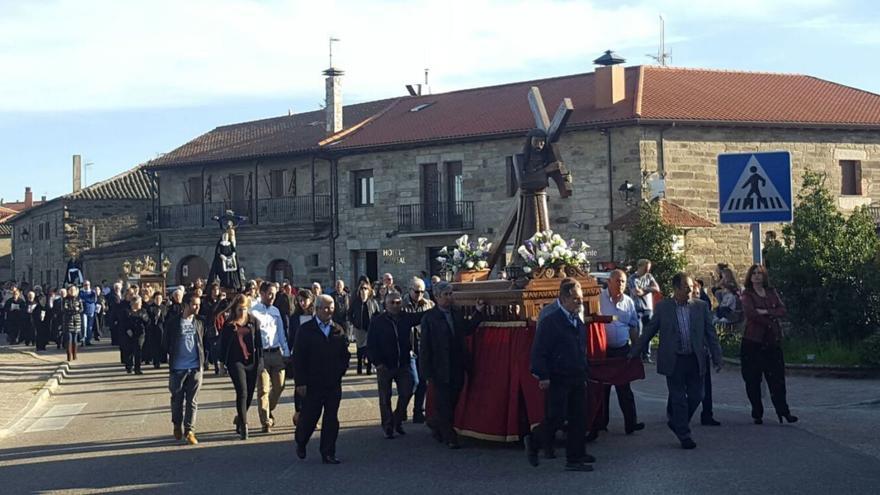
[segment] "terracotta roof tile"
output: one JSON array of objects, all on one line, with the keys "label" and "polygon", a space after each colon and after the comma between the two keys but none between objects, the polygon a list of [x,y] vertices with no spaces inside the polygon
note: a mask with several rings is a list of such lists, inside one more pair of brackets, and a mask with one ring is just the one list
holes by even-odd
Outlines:
[{"label": "terracotta roof tile", "polygon": [[880,127],[880,95],[804,75],[654,67],[646,67],[642,100],[642,118],[664,120],[704,120],[708,121],[787,124],[862,125]]},{"label": "terracotta roof tile", "polygon": [[[666,199],[660,199],[659,201],[662,218],[666,224],[685,229],[714,227],[715,224]],[[615,219],[606,226],[606,230],[615,231],[627,230],[638,223],[639,212],[639,208],[634,208],[622,216]]]},{"label": "terracotta roof tile", "polygon": [[364,149],[383,146],[416,144],[438,141],[522,134],[535,125],[525,96],[532,85],[540,88],[549,114],[553,114],[562,98],[571,97],[575,110],[568,123],[569,128],[598,126],[625,123],[682,121],[758,125],[863,127],[880,129],[880,95],[852,88],[809,76],[735,71],[634,66],[625,69],[626,99],[609,108],[597,109],[593,103],[594,72],[429,95],[402,97],[344,106],[344,120],[350,127],[327,140],[324,130],[324,112],[318,111],[218,127],[148,164],[149,168],[224,161],[308,152],[318,149]]},{"label": "terracotta roof tile", "polygon": [[[318,148],[318,142],[326,138],[324,110],[309,112],[242,123],[222,126],[202,135],[147,164],[148,168],[158,168],[176,165],[196,164],[238,159],[280,155]],[[394,102],[395,98],[344,106],[343,122],[351,127],[380,112]]]},{"label": "terracotta roof tile", "polygon": [[151,192],[153,185],[152,177],[148,174],[143,164],[115,176],[82,189],[78,192],[65,195],[66,199],[111,200],[144,200],[151,199]]}]

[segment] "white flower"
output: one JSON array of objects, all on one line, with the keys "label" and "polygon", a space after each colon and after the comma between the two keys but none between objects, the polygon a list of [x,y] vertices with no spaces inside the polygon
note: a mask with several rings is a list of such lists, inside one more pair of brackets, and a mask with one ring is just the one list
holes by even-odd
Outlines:
[{"label": "white flower", "polygon": [[518,248],[517,252],[521,257],[525,258],[530,254],[526,246],[523,245]]},{"label": "white flower", "polygon": [[524,266],[523,269],[524,272],[527,273],[527,274],[532,272],[532,268],[528,266]]},{"label": "white flower", "polygon": [[437,257],[436,260],[437,261],[441,263],[446,263],[447,259],[448,258],[442,257]]},{"label": "white flower", "polygon": [[446,255],[448,254],[448,250],[446,246],[443,246],[439,252],[439,254]]},{"label": "white flower", "polygon": [[545,258],[539,256],[537,260],[538,264],[539,267],[543,267],[545,263]]},{"label": "white flower", "polygon": [[485,244],[488,240],[487,238],[483,237],[479,237],[477,240],[478,245],[480,245]]},{"label": "white flower", "polygon": [[484,254],[483,250],[481,249],[477,249],[474,254],[474,255],[478,257],[482,257]]},{"label": "white flower", "polygon": [[469,260],[465,263],[465,266],[469,269],[473,269],[474,265],[474,262]]}]

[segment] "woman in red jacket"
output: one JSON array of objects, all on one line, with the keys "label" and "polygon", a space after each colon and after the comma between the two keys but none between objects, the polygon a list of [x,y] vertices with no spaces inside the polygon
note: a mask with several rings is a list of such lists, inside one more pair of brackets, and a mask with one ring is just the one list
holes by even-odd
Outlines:
[{"label": "woman in red jacket", "polygon": [[746,390],[752,409],[752,414],[755,424],[762,424],[763,408],[761,393],[761,384],[762,376],[766,379],[772,401],[780,423],[785,419],[788,423],[794,423],[799,419],[791,413],[786,400],[785,369],[782,347],[782,332],[778,319],[786,314],[786,310],[776,291],[770,286],[765,267],[754,264],[748,271],[745,280],[745,290],[742,295],[742,304],[746,322],[741,349],[742,376],[745,382]]}]

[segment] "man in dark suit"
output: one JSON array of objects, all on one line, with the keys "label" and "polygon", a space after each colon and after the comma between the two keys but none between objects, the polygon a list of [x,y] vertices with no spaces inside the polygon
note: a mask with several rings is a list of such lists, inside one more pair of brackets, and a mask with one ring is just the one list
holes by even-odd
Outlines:
[{"label": "man in dark suit", "polygon": [[326,295],[319,295],[315,302],[316,316],[302,325],[296,333],[295,337],[293,357],[296,394],[302,398],[302,408],[295,432],[296,450],[297,456],[303,460],[306,456],[306,446],[323,412],[320,452],[323,464],[340,464],[335,455],[335,445],[339,430],[338,411],[342,395],[342,378],[348,366],[351,355],[348,349],[348,340],[342,327],[333,322],[334,304],[333,297]]},{"label": "man in dark suit", "polygon": [[653,337],[659,332],[659,346],[657,354],[657,372],[666,376],[668,391],[667,411],[668,425],[678,438],[683,449],[693,449],[697,444],[692,440],[689,424],[692,416],[702,400],[703,388],[703,378],[708,368],[707,355],[703,348],[707,348],[718,372],[722,366],[721,352],[709,307],[705,302],[690,298],[694,285],[693,278],[685,273],[677,273],[672,280],[675,297],[665,299],[656,305],[654,313],[637,345],[632,348],[629,354],[630,358],[638,357],[644,347],[648,345]]},{"label": "man in dark suit", "polygon": [[435,439],[446,444],[451,450],[460,448],[456,433],[453,428],[454,413],[463,384],[469,359],[465,343],[465,336],[472,334],[483,320],[482,312],[485,305],[479,303],[476,307],[477,311],[470,320],[465,319],[464,315],[453,307],[454,299],[452,284],[446,282],[439,282],[433,287],[436,306],[425,313],[421,323],[420,354],[419,358],[420,374],[433,388],[432,410],[426,423],[431,429]]},{"label": "man in dark suit", "polygon": [[532,434],[524,438],[528,460],[534,466],[538,466],[538,450],[541,444],[551,453],[556,431],[568,420],[568,428],[566,444],[566,470],[592,471],[591,463],[596,459],[584,452],[586,429],[586,383],[588,375],[588,366],[586,352],[587,328],[579,316],[583,309],[583,291],[576,279],[561,283],[557,309],[540,320],[531,352],[530,370],[538,380],[539,388],[545,391],[545,418]]}]

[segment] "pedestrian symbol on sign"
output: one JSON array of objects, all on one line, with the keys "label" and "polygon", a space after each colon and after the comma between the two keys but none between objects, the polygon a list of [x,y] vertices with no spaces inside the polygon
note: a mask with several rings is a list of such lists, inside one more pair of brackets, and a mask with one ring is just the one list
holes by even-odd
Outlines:
[{"label": "pedestrian symbol on sign", "polygon": [[777,190],[772,181],[768,180],[768,175],[756,157],[752,155],[738,180],[734,189],[727,200],[722,206],[721,213],[764,212],[786,212],[790,209]]}]

